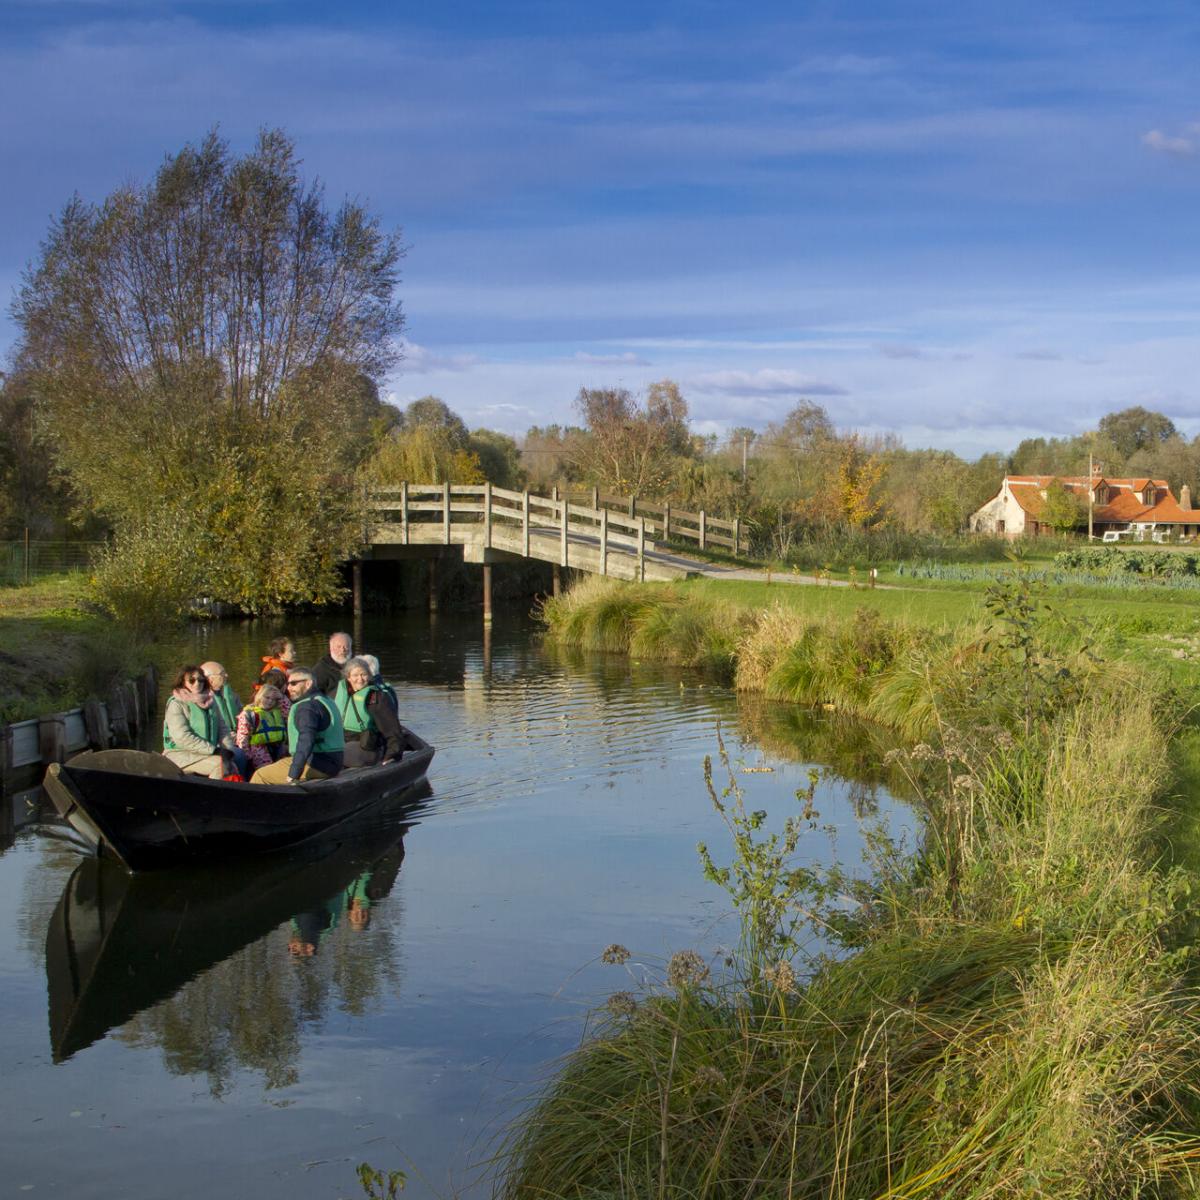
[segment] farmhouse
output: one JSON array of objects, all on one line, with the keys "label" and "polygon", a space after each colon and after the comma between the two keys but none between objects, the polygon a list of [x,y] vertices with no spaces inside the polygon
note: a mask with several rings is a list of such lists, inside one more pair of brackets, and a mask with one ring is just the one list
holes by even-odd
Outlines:
[{"label": "farmhouse", "polygon": [[1189,537],[1200,533],[1200,510],[1191,508],[1190,490],[1185,484],[1177,501],[1165,479],[1032,475],[1008,475],[1004,479],[998,493],[969,518],[969,528],[975,532],[999,534],[1010,537],[1052,532],[1049,525],[1042,519],[1049,485],[1056,482],[1078,497],[1086,509],[1091,494],[1093,529],[1097,536],[1109,535],[1107,539],[1161,540],[1166,536]]}]

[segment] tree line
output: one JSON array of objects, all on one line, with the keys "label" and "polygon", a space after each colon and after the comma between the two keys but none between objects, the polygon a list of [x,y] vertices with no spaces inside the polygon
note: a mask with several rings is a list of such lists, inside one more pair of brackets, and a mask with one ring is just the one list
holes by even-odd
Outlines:
[{"label": "tree line", "polygon": [[215,132],[167,157],[148,184],[123,186],[97,205],[72,197],[51,226],[12,303],[20,337],[0,387],[0,526],[10,533],[111,538],[96,573],[99,594],[113,611],[162,614],[206,594],[253,612],[333,598],[340,589],[339,563],[354,552],[361,536],[365,488],[398,481],[492,483],[507,487],[587,486],[743,519],[763,552],[782,554],[804,538],[884,530],[952,536],[994,491],[1005,472],[1079,475],[1092,457],[1107,474],[1149,475],[1198,488],[1200,439],[1186,441],[1164,415],[1133,407],[1101,418],[1095,431],[1070,438],[1028,439],[1011,452],[968,461],[949,451],[906,448],[897,437],[843,431],[820,405],[802,399],[783,419],[760,430],[736,428],[723,438],[692,433],[686,397],[677,382],[662,379],[637,396],[623,388],[582,388],[575,399],[576,424],[532,427],[520,439],[490,429],[472,429],[439,398],[428,395],[400,409],[382,401],[378,385],[396,365],[404,317],[397,293],[405,245],[357,200],[328,207],[321,185],[303,179],[295,146],[281,130],[263,130],[251,151],[238,158]]}]

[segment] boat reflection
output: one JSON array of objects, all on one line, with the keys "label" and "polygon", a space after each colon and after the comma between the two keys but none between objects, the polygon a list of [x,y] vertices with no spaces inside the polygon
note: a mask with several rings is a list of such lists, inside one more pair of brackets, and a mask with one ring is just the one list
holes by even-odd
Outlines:
[{"label": "boat reflection", "polygon": [[368,823],[342,829],[337,838],[258,863],[130,876],[116,864],[85,858],[69,877],[52,917],[45,946],[52,1059],[59,1064],[109,1034],[134,1045],[159,1045],[173,1074],[206,1073],[213,1093],[224,1092],[239,1068],[260,1072],[269,1088],[296,1080],[301,1026],[319,1018],[333,999],[343,1011],[362,1012],[385,988],[398,986],[395,911],[378,921],[376,914],[393,889],[404,855],[404,837],[414,815],[411,794],[402,809],[373,813]]}]

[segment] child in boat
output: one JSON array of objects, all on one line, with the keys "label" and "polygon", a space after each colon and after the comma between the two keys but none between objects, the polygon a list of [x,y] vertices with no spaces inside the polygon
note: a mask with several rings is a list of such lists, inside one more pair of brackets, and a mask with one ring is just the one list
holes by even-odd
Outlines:
[{"label": "child in boat", "polygon": [[270,765],[284,755],[287,749],[287,717],[283,707],[283,697],[278,687],[265,682],[259,688],[253,700],[244,707],[237,717],[235,743],[246,755],[253,769]]}]

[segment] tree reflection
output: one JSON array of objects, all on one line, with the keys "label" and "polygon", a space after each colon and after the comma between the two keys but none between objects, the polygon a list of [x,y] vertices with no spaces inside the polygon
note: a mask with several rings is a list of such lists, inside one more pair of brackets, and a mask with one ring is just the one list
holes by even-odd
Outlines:
[{"label": "tree reflection", "polygon": [[314,859],[311,854],[262,868],[130,878],[95,860],[81,864],[69,880],[51,922],[46,947],[52,1049],[59,1062],[109,1033],[130,1046],[160,1048],[167,1069],[177,1075],[204,1075],[215,1098],[228,1094],[241,1074],[255,1074],[268,1091],[298,1082],[304,1032],[320,1025],[332,1008],[358,1018],[402,985],[399,901],[390,897],[403,859],[403,826],[350,841]]}]

